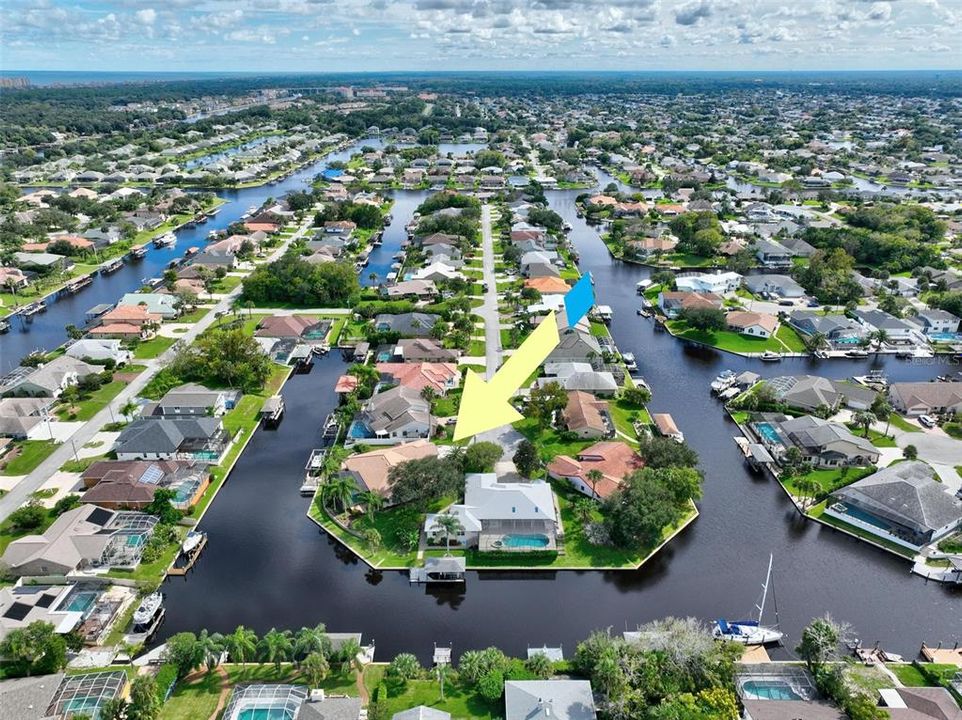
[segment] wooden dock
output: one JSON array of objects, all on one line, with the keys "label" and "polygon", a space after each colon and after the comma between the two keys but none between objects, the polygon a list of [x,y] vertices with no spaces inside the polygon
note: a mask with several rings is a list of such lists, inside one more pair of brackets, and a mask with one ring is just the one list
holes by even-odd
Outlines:
[{"label": "wooden dock", "polygon": [[929,647],[923,643],[920,652],[923,658],[928,662],[942,664],[950,664],[962,668],[962,648],[957,645],[951,648],[943,648],[941,644],[935,647]]},{"label": "wooden dock", "polygon": [[[208,540],[206,533],[205,533],[196,547],[185,558],[181,552],[172,566],[168,570],[168,575],[179,576],[186,575],[189,570],[193,567],[206,545]],[[183,564],[179,561],[184,557]]]}]

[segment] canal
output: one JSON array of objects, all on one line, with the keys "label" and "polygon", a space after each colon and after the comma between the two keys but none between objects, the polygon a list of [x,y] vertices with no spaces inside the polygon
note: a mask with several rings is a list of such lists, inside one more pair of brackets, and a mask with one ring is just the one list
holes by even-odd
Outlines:
[{"label": "canal", "polygon": [[[283,390],[288,413],[277,431],[258,431],[200,525],[209,535],[208,547],[190,575],[167,580],[168,613],[159,640],[181,630],[229,631],[242,622],[262,633],[274,626],[292,628],[324,622],[333,631],[362,631],[366,641],[376,641],[381,660],[407,650],[429,661],[433,643],[453,644],[456,653],[494,644],[513,654],[523,654],[526,645],[561,644],[569,655],[590,630],[611,626],[616,632],[664,615],[695,616],[707,620],[745,615],[757,600],[769,553],[775,555],[774,592],[787,647],[794,647],[805,624],[825,611],[852,623],[862,641],[913,657],[921,642],[962,642],[962,594],[911,575],[906,561],[801,519],[776,484],[748,472],[732,439],[737,431],[707,387],[722,369],[751,369],[765,375],[810,372],[843,379],[879,366],[893,380],[928,379],[949,370],[932,359],[925,364],[882,358],[867,361],[794,359],[771,365],[683,345],[636,315],[635,283],[649,271],[611,259],[597,233],[575,214],[576,191],[548,191],[549,204],[573,226],[570,236],[580,255],[582,270],[593,273],[598,302],[614,308],[613,334],[620,349],[633,352],[654,393],[651,409],[670,412],[699,454],[706,479],[700,518],[640,570],[629,572],[470,572],[464,589],[432,591],[409,583],[405,573],[373,571],[344,550],[304,516],[309,502],[298,495],[304,463],[318,441],[321,421],[337,403],[331,388],[345,366],[336,354],[319,359],[310,375],[294,375]],[[388,258],[396,251],[393,240],[382,247]],[[396,205],[394,222],[406,222]]]}]

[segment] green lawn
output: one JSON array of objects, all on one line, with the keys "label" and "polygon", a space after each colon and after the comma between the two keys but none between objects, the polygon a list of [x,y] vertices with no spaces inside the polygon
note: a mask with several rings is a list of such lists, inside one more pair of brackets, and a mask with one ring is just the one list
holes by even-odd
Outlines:
[{"label": "green lawn", "polygon": [[846,468],[815,470],[803,475],[786,479],[783,484],[795,497],[800,495],[798,488],[800,481],[804,480],[816,482],[821,489],[818,499],[840,488],[848,485],[874,472],[875,468],[863,468],[854,467]]},{"label": "green lawn", "polygon": [[669,320],[667,325],[672,334],[680,338],[697,342],[734,353],[759,353],[770,351],[779,353],[788,352],[803,352],[804,348],[796,334],[794,343],[787,342],[784,346],[779,340],[783,329],[794,336],[794,332],[789,328],[780,328],[774,337],[765,339],[751,337],[727,330],[715,331],[704,331],[690,328],[684,320]]},{"label": "green lawn", "polygon": [[[897,447],[896,443],[894,439],[891,435],[887,435],[870,428],[868,438],[872,444],[879,448],[888,447]],[[848,423],[847,426],[854,434],[860,437],[864,437],[864,432],[863,428],[853,423]]]},{"label": "green lawn", "polygon": [[157,336],[149,340],[137,344],[133,351],[134,358],[144,360],[157,358],[172,346],[176,341],[176,339],[162,336]]},{"label": "green lawn", "polygon": [[52,453],[59,444],[51,440],[26,440],[13,443],[18,450],[17,456],[7,462],[0,470],[0,474],[10,476],[25,475],[31,472]]},{"label": "green lawn", "polygon": [[484,357],[486,353],[485,340],[471,340],[467,349],[466,354],[472,357]]},{"label": "green lawn", "polygon": [[221,687],[221,678],[217,673],[205,674],[190,682],[182,681],[177,684],[173,692],[162,707],[158,720],[192,720],[209,718],[214,712],[217,706]]},{"label": "green lawn", "polygon": [[[314,498],[308,512],[309,516],[329,533],[339,539],[375,567],[388,567],[397,568],[412,567],[417,564],[416,552],[407,550],[398,545],[398,534],[406,529],[410,530],[419,528],[423,516],[409,508],[391,508],[375,514],[373,525],[381,533],[382,545],[376,548],[370,547],[362,540],[345,531],[329,517],[322,507],[319,498]],[[362,524],[370,522],[365,519]]]},{"label": "green lawn", "polygon": [[198,307],[193,310],[180,316],[175,322],[180,323],[188,323],[192,324],[198,322],[206,316],[210,312],[210,308]]},{"label": "green lawn", "polygon": [[[609,410],[611,417],[616,429],[630,438],[636,438],[636,434],[633,426],[633,420],[639,421],[646,424],[650,424],[651,420],[648,411],[644,408],[639,408],[632,405],[621,399],[609,401]],[[624,438],[620,437],[616,439],[624,440]]]},{"label": "green lawn", "polygon": [[559,432],[552,428],[541,429],[533,418],[526,418],[515,423],[514,428],[535,444],[543,461],[547,463],[558,455],[576,456],[580,451],[592,444],[594,441],[581,439],[570,441],[563,440]]},{"label": "green lawn", "polygon": [[804,353],[808,352],[807,348],[798,333],[791,327],[785,324],[781,324],[778,328],[775,335],[789,350],[793,352]]},{"label": "green lawn", "polygon": [[[387,717],[410,708],[425,705],[448,713],[459,720],[495,720],[503,716],[503,701],[491,703],[473,691],[467,690],[450,681],[445,686],[445,699],[441,701],[439,684],[434,680],[414,680],[402,684],[387,684]],[[377,665],[366,668],[364,675],[366,685],[371,693],[375,692],[383,677],[387,666]]]},{"label": "green lawn", "polygon": [[[84,421],[89,420],[119,394],[128,383],[119,381],[111,381],[74,405],[65,404],[58,408],[56,413],[59,419],[65,421]],[[71,413],[71,409],[76,411]]]},{"label": "green lawn", "polygon": [[890,416],[889,420],[892,426],[906,432],[922,432],[921,428],[907,421],[904,417],[894,411]]}]

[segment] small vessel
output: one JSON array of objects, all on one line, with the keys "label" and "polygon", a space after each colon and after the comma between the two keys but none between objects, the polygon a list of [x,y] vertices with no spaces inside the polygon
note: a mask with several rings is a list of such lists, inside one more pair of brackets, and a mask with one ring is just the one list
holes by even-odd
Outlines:
[{"label": "small vessel", "polygon": [[764,352],[759,358],[764,362],[779,362],[781,359],[781,354],[769,350]]},{"label": "small vessel", "polygon": [[164,594],[158,591],[146,596],[135,611],[133,617],[133,622],[135,631],[139,628],[145,629],[149,627],[158,613],[163,609]]},{"label": "small vessel", "polygon": [[146,256],[148,251],[146,246],[141,246],[131,249],[130,256],[135,259],[141,259]]},{"label": "small vessel", "polygon": [[864,359],[868,357],[868,352],[863,349],[853,349],[846,352],[846,356],[855,359]]},{"label": "small vessel", "polygon": [[101,266],[100,273],[103,274],[108,274],[114,272],[124,265],[123,258],[116,258],[105,263]]},{"label": "small vessel", "polygon": [[637,369],[637,365],[635,357],[632,352],[627,352],[622,354],[622,358],[624,362],[626,367],[629,371]]},{"label": "small vessel", "polygon": [[185,255],[187,257],[193,256],[199,252],[199,248],[195,246],[192,246],[186,250]]},{"label": "small vessel", "polygon": [[785,634],[777,629],[777,605],[776,609],[776,626],[766,626],[762,624],[762,618],[772,578],[773,554],[770,558],[767,575],[762,587],[762,595],[761,600],[756,606],[758,613],[757,619],[742,620],[730,623],[723,619],[718,620],[713,630],[713,635],[716,639],[736,642],[747,645],[763,645],[779,642]]},{"label": "small vessel", "polygon": [[206,535],[205,533],[193,530],[188,532],[188,533],[181,546],[181,551],[184,555],[188,555],[196,549],[202,542]]},{"label": "small vessel", "polygon": [[168,232],[153,239],[154,246],[160,248],[160,247],[171,246],[175,244],[177,239],[173,232]]},{"label": "small vessel", "polygon": [[712,391],[718,393],[722,392],[731,386],[735,382],[736,374],[730,370],[725,370],[718,376],[715,379],[710,385]]},{"label": "small vessel", "polygon": [[6,320],[0,320],[0,334],[4,334],[10,330],[10,323]]},{"label": "small vessel", "polygon": [[69,294],[74,294],[93,282],[92,276],[88,275],[72,281],[68,283],[64,286],[63,291]]}]

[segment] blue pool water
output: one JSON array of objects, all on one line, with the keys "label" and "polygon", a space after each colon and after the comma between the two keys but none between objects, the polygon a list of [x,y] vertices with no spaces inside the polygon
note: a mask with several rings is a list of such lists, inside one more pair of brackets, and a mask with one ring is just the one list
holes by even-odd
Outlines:
[{"label": "blue pool water", "polygon": [[938,342],[953,342],[958,340],[962,337],[959,333],[943,332],[936,333],[931,333],[927,336],[932,340]]},{"label": "blue pool water", "polygon": [[293,716],[290,712],[282,708],[247,708],[236,714],[236,720],[292,720]]},{"label": "blue pool water", "polygon": [[547,536],[540,534],[512,534],[503,536],[502,543],[502,547],[513,548],[518,548],[541,549],[548,547],[550,541]]},{"label": "blue pool water", "polygon": [[360,421],[356,421],[351,424],[348,433],[349,437],[356,439],[370,438],[372,435],[371,431]]},{"label": "blue pool water", "polygon": [[755,428],[764,439],[773,444],[779,444],[781,441],[775,428],[771,423],[765,422],[755,423]]},{"label": "blue pool water", "polygon": [[93,605],[99,593],[95,591],[81,591],[74,594],[70,597],[63,609],[70,612],[85,612]]},{"label": "blue pool water", "polygon": [[748,680],[743,684],[742,688],[746,697],[751,699],[774,700],[783,700],[794,701],[803,699],[786,682],[779,680]]}]

